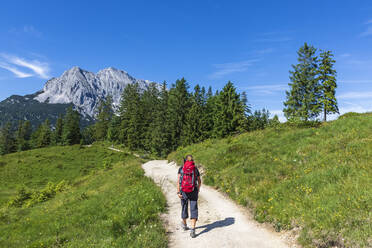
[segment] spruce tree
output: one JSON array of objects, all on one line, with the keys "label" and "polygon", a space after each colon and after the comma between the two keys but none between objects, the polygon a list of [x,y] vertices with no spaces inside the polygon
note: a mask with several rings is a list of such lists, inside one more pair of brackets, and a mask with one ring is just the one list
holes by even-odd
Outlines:
[{"label": "spruce tree", "polygon": [[333,54],[329,51],[323,51],[320,55],[320,59],[318,71],[318,78],[320,83],[321,91],[320,103],[323,111],[323,118],[325,123],[327,119],[327,114],[339,113],[337,101],[335,95],[337,85],[336,80],[336,70],[333,68],[336,61],[333,58]]},{"label": "spruce tree", "polygon": [[186,115],[190,107],[190,96],[188,90],[188,84],[184,78],[176,81],[176,82],[172,87],[169,92],[168,105],[168,114],[169,126],[171,134],[170,141],[171,141],[170,148],[171,150],[175,150],[181,143],[182,137],[183,132],[181,131],[184,129],[186,122]]},{"label": "spruce tree", "polygon": [[183,129],[182,141],[183,145],[187,145],[199,142],[203,139],[203,135],[205,127],[203,127],[203,116],[205,112],[205,105],[202,93],[199,85],[197,84],[194,89],[194,93],[191,97],[191,106],[189,110],[186,115],[186,123]]},{"label": "spruce tree", "polygon": [[108,141],[112,142],[113,143],[117,143],[115,142],[119,141],[119,137],[120,121],[120,117],[115,115],[114,115],[111,120],[109,124],[109,126],[107,132],[107,137]]},{"label": "spruce tree", "polygon": [[60,145],[62,143],[63,125],[63,118],[60,114],[56,121],[55,130],[53,131],[52,138],[52,144],[55,145]]},{"label": "spruce tree", "polygon": [[7,122],[0,130],[0,155],[3,155],[14,152],[16,151],[16,147],[15,140],[11,127],[11,123],[9,122]]},{"label": "spruce tree", "polygon": [[244,124],[245,117],[245,113],[244,105],[241,100],[240,95],[236,92],[236,88],[234,87],[233,83],[229,81],[224,87],[222,91],[218,95],[216,101],[216,111],[214,117],[214,137],[223,137],[242,131]]},{"label": "spruce tree", "polygon": [[22,151],[30,149],[30,143],[29,143],[32,131],[30,121],[19,121],[18,128],[15,135],[17,147],[17,151]]},{"label": "spruce tree", "polygon": [[80,128],[80,116],[78,112],[72,109],[70,106],[67,110],[66,114],[63,121],[63,128],[62,141],[64,145],[67,145],[80,144],[81,137]]},{"label": "spruce tree", "polygon": [[131,149],[136,149],[140,148],[141,144],[140,138],[142,134],[142,124],[141,106],[140,108],[141,100],[140,90],[138,82],[133,84],[128,84],[125,88],[122,95],[121,99],[120,110],[119,109],[121,119],[120,130],[119,135],[121,142]]},{"label": "spruce tree", "polygon": [[286,91],[286,95],[287,99],[284,103],[285,107],[283,111],[287,119],[298,119],[306,121],[315,117],[320,113],[321,107],[319,103],[320,91],[319,82],[317,78],[317,64],[316,49],[306,43],[298,50],[298,65],[292,65],[294,71],[290,71],[290,77],[291,83],[289,83],[290,91]]},{"label": "spruce tree", "polygon": [[105,99],[101,99],[97,107],[96,114],[96,122],[94,126],[95,132],[94,131],[95,140],[101,141],[106,139],[108,127],[113,115],[112,100],[112,98],[113,97],[109,96]]},{"label": "spruce tree", "polygon": [[41,126],[38,137],[37,146],[39,148],[46,147],[50,145],[51,143],[51,131],[50,122],[47,118]]},{"label": "spruce tree", "polygon": [[153,122],[150,127],[151,133],[151,146],[152,152],[159,156],[165,157],[170,151],[169,145],[170,143],[170,132],[168,120],[168,93],[167,89],[166,82],[163,82],[161,90],[159,97],[159,102],[156,108],[156,113],[155,118]]},{"label": "spruce tree", "polygon": [[213,88],[209,87],[205,97],[205,112],[203,116],[203,125],[205,128],[205,130],[203,135],[203,139],[206,139],[212,137],[213,133],[214,122],[214,118],[216,109],[216,102],[217,96],[213,95],[212,89]]}]

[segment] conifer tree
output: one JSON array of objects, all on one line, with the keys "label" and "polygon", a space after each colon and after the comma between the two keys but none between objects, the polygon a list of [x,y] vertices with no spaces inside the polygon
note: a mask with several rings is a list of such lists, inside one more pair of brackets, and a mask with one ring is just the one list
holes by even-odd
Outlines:
[{"label": "conifer tree", "polygon": [[101,99],[99,102],[96,112],[96,120],[97,120],[94,126],[94,132],[95,140],[97,140],[101,141],[106,139],[108,127],[113,115],[112,100],[112,98],[113,97],[109,96],[105,99]]},{"label": "conifer tree", "polygon": [[141,98],[139,84],[135,83],[133,84],[128,84],[125,88],[121,97],[120,112],[121,123],[120,126],[120,132],[119,134],[121,142],[131,149],[136,149],[140,148],[141,144],[140,138],[142,134],[142,118],[140,105],[141,103]]},{"label": "conifer tree", "polygon": [[206,139],[212,137],[213,133],[214,122],[214,118],[216,109],[216,102],[217,96],[213,95],[212,89],[213,88],[209,87],[205,97],[205,112],[203,116],[203,125],[205,128],[204,135],[203,139]]},{"label": "conifer tree", "polygon": [[37,146],[39,148],[46,147],[50,145],[51,143],[51,129],[50,122],[47,118],[41,126],[38,137]]},{"label": "conifer tree", "polygon": [[29,143],[32,131],[30,121],[19,121],[18,128],[15,135],[17,147],[17,151],[22,151],[30,149],[30,143]]},{"label": "conifer tree", "polygon": [[168,105],[168,112],[169,128],[171,133],[170,140],[170,149],[175,150],[181,143],[182,138],[181,135],[183,134],[182,130],[184,129],[186,122],[186,115],[190,107],[190,96],[188,90],[188,84],[184,78],[176,81],[176,82],[172,87],[169,92]]},{"label": "conifer tree", "polygon": [[119,137],[120,121],[120,117],[115,115],[114,115],[111,120],[109,124],[109,126],[107,132],[107,139],[111,142],[116,143],[118,140],[119,142]]},{"label": "conifer tree", "polygon": [[216,101],[216,111],[214,117],[214,137],[224,137],[231,134],[241,131],[244,124],[244,111],[245,113],[244,105],[240,99],[240,95],[236,92],[236,88],[234,87],[233,83],[229,81],[224,87],[222,91],[218,95]]},{"label": "conifer tree", "polygon": [[336,61],[333,58],[333,54],[329,51],[323,51],[320,55],[320,59],[318,71],[318,78],[320,83],[321,91],[320,103],[323,111],[323,118],[325,123],[327,119],[327,114],[339,113],[338,108],[337,99],[336,101],[335,93],[337,85],[336,80],[336,70],[333,68]]},{"label": "conifer tree", "polygon": [[62,141],[64,145],[68,145],[79,144],[81,139],[80,126],[80,116],[78,112],[72,109],[70,106],[67,110],[66,114],[63,121],[63,128]]},{"label": "conifer tree", "polygon": [[199,85],[197,84],[194,89],[194,93],[191,97],[191,107],[186,115],[186,124],[184,125],[182,139],[183,137],[183,145],[187,145],[199,142],[203,139],[203,135],[205,127],[203,127],[203,116],[205,112],[205,105],[202,93]]},{"label": "conifer tree", "polygon": [[62,143],[63,125],[63,118],[60,114],[56,121],[56,124],[55,129],[52,135],[52,143],[55,145],[60,145]]},{"label": "conifer tree", "polygon": [[9,122],[8,122],[0,129],[0,155],[3,155],[14,152],[16,151],[15,140],[11,127],[11,123]]},{"label": "conifer tree", "polygon": [[163,82],[161,90],[159,97],[159,103],[156,107],[156,113],[155,118],[150,128],[151,132],[151,148],[154,153],[159,156],[165,157],[170,151],[169,145],[170,141],[170,132],[168,122],[168,93],[167,89],[166,82]]},{"label": "conifer tree", "polygon": [[309,46],[306,42],[304,46],[299,49],[298,54],[298,65],[292,65],[294,71],[290,71],[290,77],[291,83],[289,83],[290,91],[286,91],[286,95],[287,99],[284,103],[285,107],[283,111],[287,119],[297,118],[306,121],[315,117],[320,113],[321,107],[319,103],[320,91],[319,82],[317,78],[317,57],[315,56],[316,50],[313,46]]}]

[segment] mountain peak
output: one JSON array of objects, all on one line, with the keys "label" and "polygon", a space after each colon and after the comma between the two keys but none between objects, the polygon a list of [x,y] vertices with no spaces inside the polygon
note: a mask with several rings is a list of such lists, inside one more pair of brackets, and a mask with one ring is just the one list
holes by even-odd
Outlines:
[{"label": "mountain peak", "polygon": [[145,89],[151,81],[145,80],[138,80],[128,74],[127,72],[111,67],[106,68],[99,71],[95,74],[84,70],[77,66],[74,66],[62,74],[62,76],[48,80],[44,86],[43,92],[37,95],[34,99],[40,102],[55,103],[73,103],[77,109],[80,109],[82,114],[94,117],[96,107],[100,99],[103,99],[110,95],[113,99],[113,106],[115,107],[119,106],[120,98],[125,87],[129,84],[138,83],[141,88]]}]

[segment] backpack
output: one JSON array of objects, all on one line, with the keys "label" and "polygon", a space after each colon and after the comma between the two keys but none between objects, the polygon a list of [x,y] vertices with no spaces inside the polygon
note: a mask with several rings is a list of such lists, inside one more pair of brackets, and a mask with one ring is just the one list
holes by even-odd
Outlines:
[{"label": "backpack", "polygon": [[187,193],[193,192],[196,183],[195,172],[195,165],[193,161],[185,161],[183,166],[181,169],[180,183],[179,181],[181,191]]}]

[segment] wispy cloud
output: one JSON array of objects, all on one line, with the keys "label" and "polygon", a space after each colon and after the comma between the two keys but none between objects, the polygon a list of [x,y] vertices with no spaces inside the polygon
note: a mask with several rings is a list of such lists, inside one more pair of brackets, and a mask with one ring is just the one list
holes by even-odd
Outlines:
[{"label": "wispy cloud", "polygon": [[364,37],[371,36],[372,34],[372,20],[370,20],[368,21],[364,24],[368,26],[367,27],[366,30],[359,35],[360,37]]},{"label": "wispy cloud", "polygon": [[246,70],[256,62],[260,60],[258,59],[250,59],[252,60],[248,60],[237,62],[233,62],[221,64],[215,64],[212,66],[216,68],[216,71],[209,75],[208,77],[212,79],[216,79],[233,73],[246,71]]},{"label": "wispy cloud", "polygon": [[348,53],[344,53],[342,54],[338,57],[345,58],[351,57],[351,54]]},{"label": "wispy cloud", "polygon": [[341,94],[337,97],[340,99],[359,99],[372,98],[372,91],[369,91],[365,92],[349,92]]},{"label": "wispy cloud", "polygon": [[246,90],[250,90],[254,93],[257,94],[270,95],[279,92],[283,92],[288,89],[288,84],[267,84],[265,85],[257,85],[244,87],[242,88]]},{"label": "wispy cloud", "polygon": [[[4,60],[1,67],[10,71],[16,75],[18,77],[26,77],[37,76],[41,78],[48,79],[49,77],[48,72],[49,74],[49,67],[48,63],[35,60],[30,61],[23,58],[11,55],[5,54],[0,54],[0,57]],[[32,72],[32,73],[25,72],[21,71],[20,67],[26,69]]]},{"label": "wispy cloud", "polygon": [[5,63],[0,63],[0,68],[6,69],[7,70],[13,73],[16,77],[20,78],[24,78],[31,77],[32,75],[32,74],[24,72],[23,72],[19,70],[15,67],[12,66]]},{"label": "wispy cloud", "polygon": [[23,27],[13,28],[12,28],[8,31],[13,34],[20,35],[25,34],[34,36],[39,37],[43,36],[41,35],[43,34],[32,25],[24,25]]},{"label": "wispy cloud", "polygon": [[272,110],[270,111],[269,109],[269,111],[271,115],[271,117],[274,117],[276,114],[278,117],[280,122],[285,122],[286,120],[285,116],[282,110]]},{"label": "wispy cloud", "polygon": [[280,32],[277,31],[273,32],[268,32],[259,34],[259,38],[258,38],[253,41],[260,42],[274,42],[272,43],[279,42],[283,42],[290,41],[293,39],[287,34],[291,32]]}]

